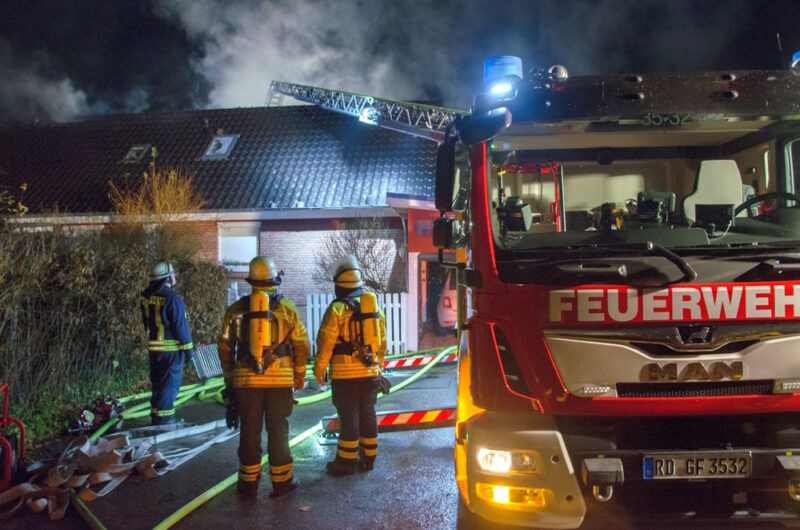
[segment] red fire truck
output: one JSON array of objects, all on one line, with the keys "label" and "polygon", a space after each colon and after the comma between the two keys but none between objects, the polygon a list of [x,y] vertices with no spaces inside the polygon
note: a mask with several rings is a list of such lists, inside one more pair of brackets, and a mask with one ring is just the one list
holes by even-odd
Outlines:
[{"label": "red fire truck", "polygon": [[549,528],[576,528],[586,521],[620,517],[636,521],[671,513],[684,518],[739,518],[800,512],[800,76],[797,68],[780,71],[738,71],[570,78],[563,66],[534,72],[524,79],[515,60],[504,58],[487,68],[488,79],[468,115],[456,118],[438,152],[434,244],[457,253],[446,263],[458,270],[461,297],[458,405],[455,451],[460,520]]}]

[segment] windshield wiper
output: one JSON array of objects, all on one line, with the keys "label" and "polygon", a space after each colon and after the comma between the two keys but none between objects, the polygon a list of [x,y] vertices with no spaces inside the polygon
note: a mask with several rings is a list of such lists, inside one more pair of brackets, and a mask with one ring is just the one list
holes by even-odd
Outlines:
[{"label": "windshield wiper", "polygon": [[[528,281],[530,271],[535,270],[542,278],[546,277],[553,281],[569,278],[591,278],[596,281],[607,279],[624,279],[629,282],[638,283],[646,279],[654,279],[655,269],[644,265],[637,257],[648,254],[664,258],[679,269],[683,276],[675,280],[668,279],[660,275],[659,285],[689,281],[697,279],[697,273],[684,258],[658,244],[649,241],[642,243],[611,245],[595,245],[569,249],[552,247],[536,249],[538,252],[547,251],[546,255],[535,257],[526,257],[507,260],[501,260],[507,268],[509,275],[519,279],[521,283]],[[566,257],[565,249],[578,253],[577,257]],[[634,252],[637,256],[627,254],[623,251]]]},{"label": "windshield wiper", "polygon": [[563,273],[573,275],[620,278],[626,278],[628,275],[628,270],[625,264],[620,264],[604,262],[590,262],[570,260],[566,260],[562,262],[557,262],[552,264],[558,270]]},{"label": "windshield wiper", "polygon": [[800,271],[800,263],[794,262],[782,262],[777,259],[764,260],[766,261],[761,262],[760,266],[764,268],[765,270],[779,274],[786,272],[795,272]]},{"label": "windshield wiper", "polygon": [[762,261],[757,265],[737,278],[736,281],[778,280],[796,279],[800,273],[800,263],[793,261],[784,261],[774,258]]},{"label": "windshield wiper", "polygon": [[643,243],[639,243],[616,245],[604,247],[613,250],[617,250],[621,249],[637,251],[662,257],[666,259],[677,267],[683,273],[683,277],[676,281],[691,281],[697,278],[697,273],[689,264],[685,259],[665,247],[651,241],[647,241]]},{"label": "windshield wiper", "polygon": [[648,241],[641,245],[640,245],[644,251],[663,257],[678,267],[684,274],[682,280],[689,281],[696,279],[697,273],[689,264],[685,259],[666,248],[651,241]]}]

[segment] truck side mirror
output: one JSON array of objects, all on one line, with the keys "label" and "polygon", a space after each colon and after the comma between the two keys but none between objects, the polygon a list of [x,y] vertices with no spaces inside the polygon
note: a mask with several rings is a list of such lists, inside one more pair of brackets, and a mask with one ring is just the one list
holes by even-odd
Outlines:
[{"label": "truck side mirror", "polygon": [[505,106],[485,112],[472,115],[460,122],[458,128],[459,136],[464,144],[468,146],[477,143],[486,141],[492,138],[498,134],[512,123],[512,116],[510,111]]},{"label": "truck side mirror", "polygon": [[466,234],[464,228],[464,220],[448,217],[441,217],[433,221],[433,242],[434,246],[440,249],[450,249],[461,248],[466,245]]},{"label": "truck side mirror", "polygon": [[447,141],[443,143],[438,147],[437,154],[436,169],[435,192],[435,208],[441,212],[446,212],[451,211],[456,172],[456,143]]}]

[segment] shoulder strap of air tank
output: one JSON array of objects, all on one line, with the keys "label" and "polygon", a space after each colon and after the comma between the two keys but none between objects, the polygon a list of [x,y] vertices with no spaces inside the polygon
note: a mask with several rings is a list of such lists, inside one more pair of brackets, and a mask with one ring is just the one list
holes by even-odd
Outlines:
[{"label": "shoulder strap of air tank", "polygon": [[[353,297],[336,298],[334,302],[338,301],[346,304],[354,311],[354,315],[350,318],[354,321],[362,321],[371,318],[379,318],[380,316],[379,312],[373,312],[365,313],[361,311],[361,303]],[[363,296],[362,292],[359,296]]]},{"label": "shoulder strap of air tank", "polygon": [[357,318],[361,312],[360,307],[360,303],[354,297],[350,296],[335,298],[332,303],[339,302],[346,304],[354,313],[353,318]]},{"label": "shoulder strap of air tank", "polygon": [[281,294],[277,293],[273,294],[269,294],[269,304],[270,310],[274,310],[278,308],[280,304],[280,301],[285,297]]}]

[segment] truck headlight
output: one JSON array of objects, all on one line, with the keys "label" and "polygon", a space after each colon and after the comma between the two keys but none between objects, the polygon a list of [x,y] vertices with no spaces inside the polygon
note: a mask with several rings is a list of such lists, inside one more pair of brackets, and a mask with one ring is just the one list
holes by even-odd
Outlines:
[{"label": "truck headlight", "polygon": [[479,467],[484,471],[495,473],[537,473],[534,453],[527,451],[515,451],[497,450],[486,448],[478,448],[476,455],[476,459]]}]

